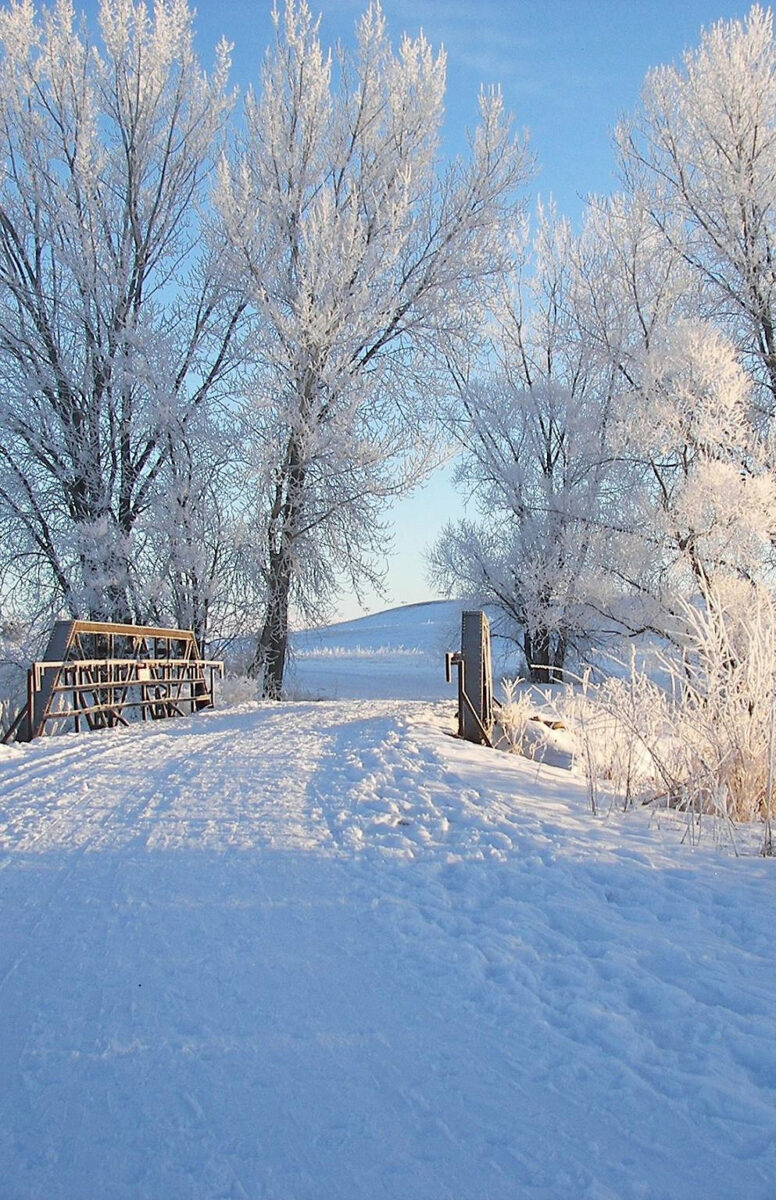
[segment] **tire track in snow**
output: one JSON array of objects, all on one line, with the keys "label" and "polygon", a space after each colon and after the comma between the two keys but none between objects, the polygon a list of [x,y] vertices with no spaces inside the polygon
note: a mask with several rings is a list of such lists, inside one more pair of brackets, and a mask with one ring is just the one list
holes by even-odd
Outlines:
[{"label": "tire track in snow", "polygon": [[[24,910],[30,914],[29,922],[19,913],[10,937],[6,935],[3,942],[3,960],[0,966],[0,994],[11,976],[34,950],[37,934],[57,900],[60,907],[68,903],[68,890],[85,855],[108,847],[113,848],[131,841],[142,843],[142,818],[154,793],[156,780],[148,780],[144,787],[142,770],[132,774],[122,769],[126,755],[126,746],[102,746],[99,751],[86,753],[86,760],[75,775],[75,786],[82,788],[76,798],[64,805],[52,803],[46,797],[40,809],[34,810],[35,824],[26,837],[23,826],[11,853],[7,854],[2,865],[7,867],[21,856],[41,857],[50,876],[48,884],[42,888],[40,873],[34,876],[34,891],[25,901]],[[96,795],[91,778],[108,765],[112,803],[105,803],[102,788]],[[168,769],[177,761],[190,761],[190,747],[185,747],[166,759]],[[48,765],[55,774],[49,786],[56,789],[60,762],[58,755]],[[0,903],[6,898],[0,875]],[[30,812],[28,807],[24,814],[29,822]],[[104,886],[111,892],[109,879]],[[18,893],[18,879],[13,885]],[[26,779],[19,787],[27,787]]]},{"label": "tire track in snow", "polygon": [[[85,738],[57,761],[85,793],[59,807],[56,746],[25,750],[25,776],[8,782],[18,826],[8,840],[19,910],[26,921],[39,915],[30,952],[12,975],[0,1005],[1,1153],[9,1195],[236,1196],[459,1197],[654,1195],[738,1194],[726,1183],[740,1175],[748,1197],[773,1195],[756,1171],[773,1166],[771,993],[769,925],[745,863],[702,874],[685,854],[662,879],[660,849],[645,852],[636,834],[595,824],[556,775],[436,737],[419,708],[404,705],[324,704],[266,707]],[[723,900],[739,887],[732,910],[711,911],[706,891]],[[674,1130],[685,1139],[686,1166],[668,1147]],[[706,1123],[719,1130],[718,1145],[696,1132]],[[762,1039],[751,1036],[760,1011]]]},{"label": "tire track in snow", "polygon": [[[36,873],[33,889],[4,938],[0,963],[0,990],[34,949],[37,934],[53,907],[67,904],[68,892],[84,854],[121,848],[140,852],[198,846],[222,849],[237,845],[321,848],[331,840],[324,822],[313,819],[306,803],[307,782],[318,764],[319,743],[309,729],[309,716],[272,709],[249,712],[241,724],[239,766],[235,765],[233,721],[188,720],[169,727],[154,725],[77,736],[79,744],[59,748],[54,740],[32,744],[33,762],[25,763],[21,778],[7,766],[0,778],[8,818],[0,840],[6,851],[1,868],[19,861],[19,855],[43,856],[47,870],[45,885]],[[306,762],[287,745],[302,728],[312,745]],[[65,766],[72,799],[62,802],[59,791]],[[34,804],[28,802],[28,789],[34,785],[40,792]],[[255,781],[268,778],[273,787]],[[13,880],[18,902],[19,881]],[[104,882],[112,895],[111,881]]]},{"label": "tire track in snow", "polygon": [[[34,744],[29,752],[43,751],[19,771],[14,762],[0,772],[0,792],[4,797],[5,826],[0,829],[0,846],[6,855],[87,846],[93,849],[145,837],[150,845],[199,844],[268,841],[275,844],[303,844],[329,838],[320,820],[312,819],[306,800],[307,783],[317,768],[324,736],[317,737],[307,715],[293,710],[300,706],[276,706],[254,709],[241,716],[236,734],[234,714],[209,714],[166,726],[152,725],[79,736],[87,743],[52,751],[47,743]],[[65,769],[71,798],[60,795]],[[300,733],[308,744],[303,755],[299,753]],[[27,802],[30,788],[36,789],[35,802]],[[99,739],[99,746],[88,744],[91,738]]]},{"label": "tire track in snow", "polygon": [[[176,869],[166,881],[165,863],[175,868],[179,850],[223,850],[234,847],[320,848],[330,841],[325,825],[312,819],[307,802],[308,780],[317,767],[320,742],[303,713],[283,713],[275,708],[249,712],[238,724],[239,755],[235,753],[234,717],[108,732],[65,749],[42,743],[31,748],[32,761],[3,790],[10,819],[3,833],[8,863],[32,863],[26,888],[24,870],[14,872],[16,918],[12,938],[4,937],[2,989],[21,969],[32,980],[47,957],[46,976],[63,980],[69,1025],[58,1012],[54,1024],[66,1041],[51,1045],[44,1012],[32,1015],[6,1007],[4,1019],[27,1033],[23,1040],[5,1039],[3,1077],[22,1079],[36,1109],[52,1089],[58,1090],[56,1064],[60,1059],[67,1078],[67,1106],[58,1121],[57,1170],[70,1179],[79,1167],[72,1155],[83,1152],[95,1100],[89,1098],[102,1031],[127,1021],[132,1029],[135,1004],[130,991],[126,1017],[116,1007],[115,984],[106,995],[104,972],[89,970],[90,963],[113,962],[126,977],[126,935],[137,937],[150,918],[141,908],[131,930],[126,927],[134,897],[153,896],[160,885],[162,906],[180,882]],[[220,1146],[209,1091],[182,1092],[181,1128],[203,1148],[216,1194],[248,1195],[237,1168]],[[85,943],[97,914],[84,887],[92,889],[104,915],[101,944]],[[82,930],[78,943],[51,953],[64,912],[70,932]],[[153,1129],[155,1110],[138,1093],[135,1118],[142,1128]],[[98,1069],[115,1077],[118,1093],[122,1074],[113,1070],[111,1056]],[[59,792],[64,769],[72,798],[63,805]],[[26,984],[13,989],[12,1004],[30,988]],[[130,1061],[143,1051],[129,1046]],[[168,1005],[174,994],[154,1000]],[[125,1114],[118,1110],[114,1120],[124,1122]],[[108,1055],[124,1053],[106,1046]],[[29,788],[38,793],[30,804]],[[167,969],[161,959],[156,972]]]}]

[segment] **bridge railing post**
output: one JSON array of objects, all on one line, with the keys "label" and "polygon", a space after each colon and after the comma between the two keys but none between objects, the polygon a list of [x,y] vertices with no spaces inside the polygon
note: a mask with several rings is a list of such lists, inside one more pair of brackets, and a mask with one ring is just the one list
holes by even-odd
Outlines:
[{"label": "bridge railing post", "polygon": [[464,610],[462,614],[461,651],[446,654],[446,675],[448,683],[452,681],[452,667],[458,667],[458,702],[459,736],[474,743],[492,746],[493,712],[493,689],[489,623],[486,614],[480,610]]}]

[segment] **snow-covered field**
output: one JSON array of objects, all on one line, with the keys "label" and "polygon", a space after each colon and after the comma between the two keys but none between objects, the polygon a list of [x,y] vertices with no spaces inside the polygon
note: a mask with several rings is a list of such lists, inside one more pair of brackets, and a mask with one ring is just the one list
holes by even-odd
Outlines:
[{"label": "snow-covered field", "polygon": [[[772,1200],[776,1193],[776,1003],[774,971],[774,862],[729,852],[710,841],[682,847],[678,827],[640,813],[592,818],[582,784],[566,771],[465,745],[449,737],[454,703],[381,699],[253,705],[130,730],[52,739],[0,751],[0,896],[0,1195],[4,1198],[271,1198],[275,1200],[739,1200]],[[432,628],[412,643],[417,612],[408,609],[398,642],[361,625],[351,658],[369,665],[350,686],[385,695],[384,665],[428,652]],[[306,661],[322,672],[323,653],[296,662],[302,689]]]}]

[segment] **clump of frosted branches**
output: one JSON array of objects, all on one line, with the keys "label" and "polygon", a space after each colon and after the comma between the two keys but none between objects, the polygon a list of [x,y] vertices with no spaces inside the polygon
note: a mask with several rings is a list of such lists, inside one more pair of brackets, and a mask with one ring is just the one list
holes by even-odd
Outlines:
[{"label": "clump of frosted branches", "polygon": [[661,708],[664,694],[644,674],[635,668],[635,658],[626,678],[612,677],[596,682],[588,669],[576,687],[569,684],[557,704],[565,722],[576,732],[577,760],[586,777],[591,808],[595,815],[613,807],[630,808],[634,803],[655,797],[660,785],[660,774],[651,758],[649,747],[660,745],[666,725]]},{"label": "clump of frosted branches", "polygon": [[255,679],[244,674],[229,672],[219,683],[217,689],[218,706],[229,707],[249,703],[257,699],[257,687]]},{"label": "clump of frosted branches", "polygon": [[502,698],[498,711],[498,724],[500,736],[510,752],[521,754],[526,753],[526,741],[529,723],[534,711],[534,706],[530,696],[527,692],[519,690],[519,686],[523,681],[519,678],[510,679],[504,678],[501,682]]}]

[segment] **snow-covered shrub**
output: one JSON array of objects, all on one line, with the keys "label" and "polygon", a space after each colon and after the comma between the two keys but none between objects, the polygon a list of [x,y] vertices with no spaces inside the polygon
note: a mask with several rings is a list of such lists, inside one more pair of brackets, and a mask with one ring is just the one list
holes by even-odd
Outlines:
[{"label": "snow-covered shrub", "polygon": [[246,703],[257,699],[257,680],[244,674],[227,673],[222,680],[217,681],[217,702],[219,706],[228,707]]},{"label": "snow-covered shrub", "polygon": [[497,747],[532,758],[542,758],[547,741],[547,728],[537,714],[537,700],[530,690],[525,688],[524,682],[521,678],[501,679],[502,699],[497,709],[495,743]]},{"label": "snow-covered shrub", "polygon": [[770,819],[773,792],[772,749],[774,710],[774,672],[776,648],[776,612],[771,594],[744,582],[730,582],[708,594],[703,607],[686,607],[688,642],[685,674],[674,673],[674,689],[683,684],[678,706],[680,716],[679,733],[683,750],[682,765],[691,799],[699,807],[715,808],[734,820]]},{"label": "snow-covered shrub", "polygon": [[497,723],[500,735],[509,750],[516,753],[524,753],[527,728],[535,707],[529,695],[524,691],[518,691],[519,686],[523,681],[519,678],[510,679],[504,678],[501,682],[502,698],[498,713]]},{"label": "snow-covered shrub", "polygon": [[769,840],[774,784],[774,673],[776,649],[776,612],[771,594],[748,583],[730,580],[707,591],[700,604],[681,606],[684,653],[658,655],[658,665],[667,684],[657,682],[633,661],[625,678],[609,678],[595,685],[587,678],[580,689],[568,689],[564,702],[568,718],[575,723],[593,808],[597,810],[603,790],[626,805],[636,798],[659,800],[697,815],[710,814],[734,821],[765,820]]},{"label": "snow-covered shrub", "polygon": [[634,668],[627,678],[612,677],[594,683],[589,670],[576,686],[568,684],[556,705],[564,720],[575,733],[577,762],[585,774],[592,812],[596,814],[604,807],[618,806],[626,809],[638,800],[654,796],[660,780],[659,773],[652,762],[648,747],[659,743],[666,724],[659,704],[665,695],[645,676]]}]

